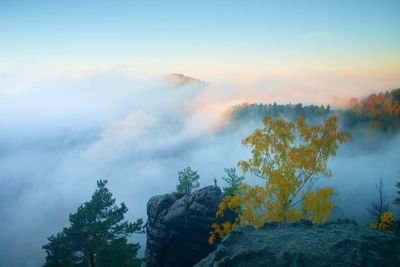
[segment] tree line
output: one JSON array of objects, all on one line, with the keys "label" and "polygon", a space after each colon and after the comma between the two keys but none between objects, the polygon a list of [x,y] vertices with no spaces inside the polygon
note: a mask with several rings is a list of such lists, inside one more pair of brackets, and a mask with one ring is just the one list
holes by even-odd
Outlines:
[{"label": "tree line", "polygon": [[268,116],[274,118],[285,118],[295,122],[298,116],[302,116],[306,121],[314,123],[326,120],[329,116],[336,115],[346,131],[351,131],[359,127],[366,127],[377,130],[384,133],[391,134],[399,133],[400,129],[400,88],[389,91],[371,94],[361,99],[351,98],[347,108],[333,110],[331,106],[317,105],[287,104],[245,104],[234,106],[231,113],[231,125],[236,126],[248,121],[260,121],[263,117]]}]

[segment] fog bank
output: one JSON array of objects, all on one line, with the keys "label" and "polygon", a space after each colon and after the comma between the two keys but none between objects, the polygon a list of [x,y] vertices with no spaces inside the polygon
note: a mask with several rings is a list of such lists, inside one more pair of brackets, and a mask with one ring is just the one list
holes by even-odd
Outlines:
[{"label": "fog bank", "polygon": [[[66,78],[40,81],[12,86],[13,81],[6,81],[11,90],[0,89],[0,121],[2,128],[0,135],[0,211],[2,215],[0,222],[0,249],[3,255],[0,260],[0,266],[38,266],[44,262],[44,253],[41,247],[47,242],[46,237],[58,232],[68,224],[68,213],[75,212],[80,203],[88,200],[94,191],[97,179],[108,179],[110,189],[119,202],[125,202],[129,210],[127,219],[132,220],[146,216],[146,203],[151,196],[175,191],[178,171],[189,165],[195,170],[199,170],[201,186],[213,184],[213,177],[222,177],[224,168],[235,166],[238,160],[250,158],[250,151],[240,144],[240,140],[254,130],[255,125],[246,125],[232,132],[219,132],[226,120],[223,114],[230,105],[248,101],[267,102],[274,101],[272,94],[277,94],[276,88],[252,89],[233,84],[193,82],[187,81],[170,83],[163,78],[135,78],[129,73],[121,71],[108,71],[78,78]],[[389,200],[395,196],[394,183],[400,180],[398,172],[400,138],[383,142],[380,150],[357,150],[350,142],[340,148],[337,156],[331,162],[333,177],[319,185],[331,184],[337,193],[337,204],[342,215],[362,221],[367,219],[366,207],[376,198],[374,184],[382,177]],[[248,182],[255,183],[256,179],[249,177]]]}]

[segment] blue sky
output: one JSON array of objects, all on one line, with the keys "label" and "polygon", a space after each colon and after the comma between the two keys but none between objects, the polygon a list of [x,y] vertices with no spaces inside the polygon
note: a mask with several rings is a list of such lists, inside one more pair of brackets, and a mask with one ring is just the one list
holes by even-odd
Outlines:
[{"label": "blue sky", "polygon": [[192,1],[16,1],[0,0],[0,66],[37,66],[44,69],[53,67],[88,68],[99,66],[113,67],[122,65],[155,73],[182,72],[186,70],[201,74],[205,70],[217,72],[287,69],[291,70],[301,68],[338,70],[368,69],[391,72],[399,70],[400,54],[398,46],[400,39],[399,1]]}]

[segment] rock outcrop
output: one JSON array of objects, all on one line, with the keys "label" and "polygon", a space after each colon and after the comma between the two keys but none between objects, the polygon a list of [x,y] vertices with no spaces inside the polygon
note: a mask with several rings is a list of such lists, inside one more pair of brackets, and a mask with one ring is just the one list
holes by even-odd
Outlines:
[{"label": "rock outcrop", "polygon": [[259,230],[249,227],[234,230],[223,239],[215,251],[195,265],[195,267],[240,267],[249,266],[253,267],[264,266],[333,266],[400,266],[400,238],[394,234],[378,232],[359,225],[349,220],[335,220],[319,225],[313,225],[309,220],[291,224],[277,223],[269,223]]},{"label": "rock outcrop", "polygon": [[215,221],[215,215],[218,205],[222,198],[221,190],[218,187],[210,186],[195,191],[191,194],[178,199],[174,194],[170,194],[152,197],[147,204],[148,223],[147,221],[147,240],[145,254],[147,267],[181,267],[192,266],[200,260],[207,256],[213,249],[208,243],[208,238],[212,223]]}]

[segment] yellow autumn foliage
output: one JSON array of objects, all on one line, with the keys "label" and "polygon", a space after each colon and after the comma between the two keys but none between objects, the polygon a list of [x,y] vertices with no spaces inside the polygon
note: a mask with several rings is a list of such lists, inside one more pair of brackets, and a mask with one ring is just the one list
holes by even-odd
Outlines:
[{"label": "yellow autumn foliage", "polygon": [[383,231],[387,230],[390,226],[390,225],[394,223],[395,219],[393,213],[389,211],[385,211],[381,217],[380,216],[379,222],[378,229],[382,231]]},{"label": "yellow autumn foliage", "polygon": [[330,213],[330,211],[334,206],[333,202],[329,198],[333,196],[333,189],[329,187],[326,188],[318,189],[314,191],[311,191],[303,193],[303,201],[302,206],[303,218],[307,219],[315,223],[322,222],[328,220]]},{"label": "yellow autumn foliage", "polygon": [[308,219],[316,223],[326,221],[329,217],[333,204],[332,200],[333,188],[320,188],[314,191],[304,189],[315,183],[319,177],[331,177],[331,172],[327,167],[328,158],[335,155],[338,145],[349,139],[350,135],[338,130],[336,117],[332,116],[321,125],[308,126],[302,117],[299,117],[296,123],[287,122],[282,119],[263,118],[264,128],[255,130],[251,135],[242,140],[242,144],[252,147],[252,158],[247,161],[239,161],[238,165],[245,174],[249,172],[255,176],[264,180],[263,186],[243,184],[240,189],[240,194],[232,196],[226,196],[219,205],[216,217],[223,218],[225,210],[229,209],[238,212],[235,221],[214,224],[209,241],[211,245],[218,235],[221,239],[234,228],[249,225],[260,228],[267,222],[294,222],[303,218]]}]

